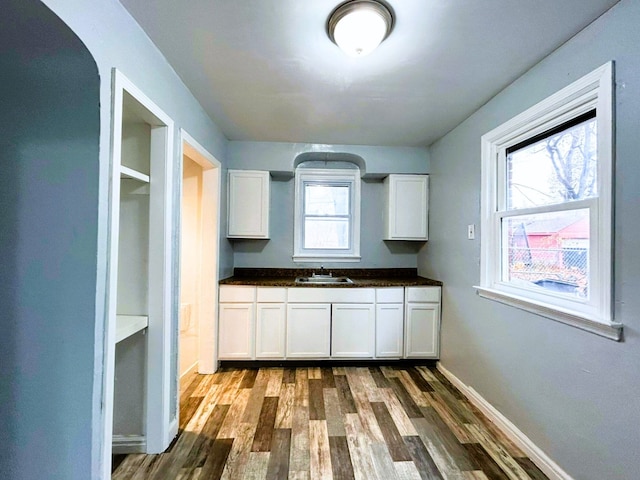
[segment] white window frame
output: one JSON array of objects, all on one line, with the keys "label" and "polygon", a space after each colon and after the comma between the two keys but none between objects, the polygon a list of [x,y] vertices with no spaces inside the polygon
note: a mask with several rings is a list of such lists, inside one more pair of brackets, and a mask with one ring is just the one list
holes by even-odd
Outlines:
[{"label": "white window frame", "polygon": [[[613,63],[609,62],[481,137],[482,170],[481,267],[480,286],[475,287],[480,296],[494,300],[616,340],[621,339],[622,325],[613,321],[612,298],[612,195],[614,142],[613,133]],[[594,109],[596,110],[598,164],[597,169],[597,197],[540,208],[511,210],[506,210],[506,149],[567,122]],[[502,219],[512,216],[567,210],[572,210],[586,207],[590,213],[590,258],[589,299],[578,299],[502,281],[501,225]]]},{"label": "white window frame", "polygon": [[[320,169],[297,167],[295,175],[295,205],[294,228],[294,251],[293,260],[297,262],[320,262],[324,261],[345,262],[360,262],[360,195],[361,189],[360,172],[359,168],[349,169]],[[306,183],[323,184],[348,184],[350,188],[350,247],[344,250],[328,249],[304,249],[304,187]]]}]

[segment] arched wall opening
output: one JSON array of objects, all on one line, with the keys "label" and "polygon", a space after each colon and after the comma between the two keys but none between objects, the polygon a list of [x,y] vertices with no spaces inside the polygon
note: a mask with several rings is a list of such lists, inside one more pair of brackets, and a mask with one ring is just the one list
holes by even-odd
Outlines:
[{"label": "arched wall opening", "polygon": [[0,355],[0,424],[5,434],[0,457],[0,477],[16,479],[39,478],[86,479],[96,455],[92,427],[99,412],[94,411],[94,381],[96,362],[101,361],[101,352],[96,352],[96,307],[100,109],[99,100],[100,81],[96,64],[91,54],[73,31],[43,4],[35,0],[11,0],[4,2],[0,23],[0,68],[3,78],[0,84],[0,146],[2,170],[0,178],[0,293],[2,336]]}]

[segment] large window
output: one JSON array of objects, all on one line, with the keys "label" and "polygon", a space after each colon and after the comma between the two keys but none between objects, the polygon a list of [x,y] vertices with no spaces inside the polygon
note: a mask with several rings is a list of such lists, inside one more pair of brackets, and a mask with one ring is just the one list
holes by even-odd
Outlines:
[{"label": "large window", "polygon": [[607,64],[482,137],[483,175],[481,284],[478,288],[480,295],[506,303],[613,338],[619,339],[620,327],[613,322],[611,306],[612,152],[612,64]]},{"label": "large window", "polygon": [[319,169],[299,167],[296,170],[296,191],[294,249],[294,261],[359,261],[359,232],[360,186],[359,169]]}]

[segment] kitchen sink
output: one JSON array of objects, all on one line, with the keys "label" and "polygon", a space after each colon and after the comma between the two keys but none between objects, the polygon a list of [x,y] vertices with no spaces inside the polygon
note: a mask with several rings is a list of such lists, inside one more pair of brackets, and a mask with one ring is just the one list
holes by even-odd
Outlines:
[{"label": "kitchen sink", "polygon": [[298,277],[295,279],[295,283],[300,284],[350,284],[354,282],[348,277],[340,276],[334,277],[329,275],[315,275],[307,277]]}]

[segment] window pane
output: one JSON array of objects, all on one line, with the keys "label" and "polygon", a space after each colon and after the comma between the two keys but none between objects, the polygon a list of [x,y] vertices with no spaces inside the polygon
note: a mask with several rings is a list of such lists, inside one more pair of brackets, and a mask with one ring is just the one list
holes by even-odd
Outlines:
[{"label": "window pane", "polygon": [[507,196],[507,209],[516,209],[555,204],[597,196],[597,164],[596,119],[592,118],[519,149],[508,153],[506,166]]},{"label": "window pane", "polygon": [[518,285],[533,287],[581,298],[587,298],[589,293],[589,209],[527,215],[503,219],[502,229],[503,235],[503,281]]},{"label": "window pane", "polygon": [[349,249],[349,219],[321,218],[305,218],[304,231],[304,249]]},{"label": "window pane", "polygon": [[350,187],[347,185],[323,185],[305,184],[305,196],[304,203],[306,215],[349,215],[349,195]]}]

